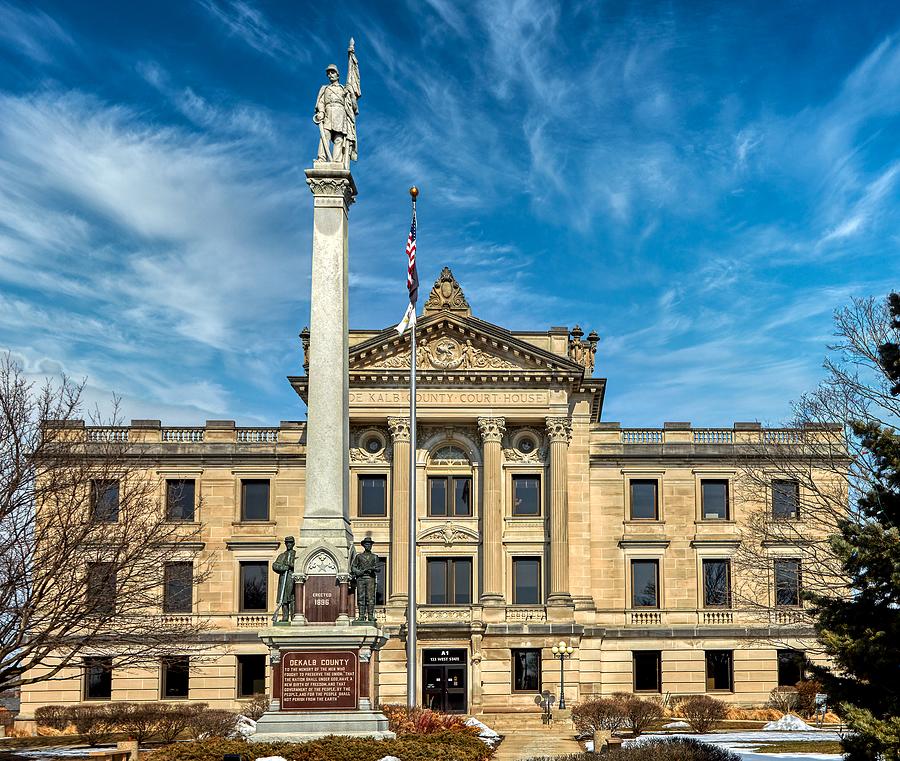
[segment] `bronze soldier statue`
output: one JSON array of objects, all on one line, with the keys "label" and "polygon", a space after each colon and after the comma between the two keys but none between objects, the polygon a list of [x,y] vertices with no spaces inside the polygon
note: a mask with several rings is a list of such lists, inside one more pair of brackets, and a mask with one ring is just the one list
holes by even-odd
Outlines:
[{"label": "bronze soldier statue", "polygon": [[376,578],[379,561],[379,557],[371,551],[373,543],[372,537],[365,537],[361,543],[364,549],[363,553],[355,555],[351,564],[351,577],[356,587],[357,613],[357,622],[363,623],[367,622],[374,623],[376,618],[374,613],[376,589]]},{"label": "bronze soldier statue", "polygon": [[293,577],[295,554],[294,548],[295,542],[294,537],[289,536],[284,539],[286,551],[279,554],[272,564],[273,571],[279,576],[278,580],[276,598],[276,607],[273,616],[273,624],[277,622],[279,610],[282,614],[282,622],[292,622],[295,610],[295,591]]}]

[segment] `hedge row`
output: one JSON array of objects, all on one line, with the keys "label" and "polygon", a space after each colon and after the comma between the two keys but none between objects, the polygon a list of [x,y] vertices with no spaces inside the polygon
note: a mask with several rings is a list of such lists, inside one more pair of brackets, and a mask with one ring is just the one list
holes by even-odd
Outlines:
[{"label": "hedge row", "polygon": [[62,731],[71,726],[93,746],[110,739],[115,734],[124,734],[141,743],[152,741],[172,742],[183,736],[195,738],[211,736],[225,737],[235,729],[238,714],[220,709],[209,709],[206,703],[185,704],[157,703],[112,702],[73,705],[69,706],[42,706],[35,711],[35,718],[38,725]]},{"label": "hedge row", "polygon": [[[741,761],[738,755],[726,749],[689,738],[678,738],[669,740],[655,740],[634,745],[618,750],[615,754],[616,761]],[[545,757],[532,757],[527,761],[593,761],[599,757],[595,754],[586,752],[563,756]]]},{"label": "hedge row", "polygon": [[216,739],[168,745],[153,751],[149,761],[219,761],[227,754],[234,754],[249,758],[280,756],[289,761],[375,761],[391,755],[407,761],[485,761],[493,756],[493,750],[475,736],[455,731],[444,731],[426,735],[409,735],[392,740],[331,736],[303,743],[255,743],[248,745],[245,741]]}]

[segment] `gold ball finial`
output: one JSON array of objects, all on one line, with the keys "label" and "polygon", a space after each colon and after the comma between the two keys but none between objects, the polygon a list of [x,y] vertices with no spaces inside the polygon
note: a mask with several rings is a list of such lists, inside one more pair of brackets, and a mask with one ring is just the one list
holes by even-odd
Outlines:
[{"label": "gold ball finial", "polygon": [[413,186],[409,189],[409,193],[413,200],[415,200],[419,194],[419,190],[417,186]]}]

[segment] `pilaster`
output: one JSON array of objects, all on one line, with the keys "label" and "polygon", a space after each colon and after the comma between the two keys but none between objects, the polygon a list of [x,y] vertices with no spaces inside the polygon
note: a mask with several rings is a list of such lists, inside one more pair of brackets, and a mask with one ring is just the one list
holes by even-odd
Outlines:
[{"label": "pilaster", "polygon": [[411,434],[409,418],[389,417],[387,421],[393,443],[392,470],[391,527],[391,543],[390,566],[391,584],[390,601],[392,605],[405,605],[408,599],[408,589],[409,585],[407,560],[409,548],[409,467]]},{"label": "pilaster", "polygon": [[505,419],[497,417],[482,417],[477,420],[479,433],[483,442],[483,466],[484,492],[482,521],[483,527],[482,552],[483,568],[481,603],[487,605],[502,605],[505,601],[502,568],[503,561],[502,540],[503,517],[502,512],[502,451],[501,444],[505,428]]},{"label": "pilaster", "polygon": [[568,560],[568,503],[567,492],[568,484],[567,461],[568,447],[572,433],[571,420],[567,417],[546,417],[546,423],[550,446],[550,593],[548,597],[548,605],[572,605],[569,589]]}]

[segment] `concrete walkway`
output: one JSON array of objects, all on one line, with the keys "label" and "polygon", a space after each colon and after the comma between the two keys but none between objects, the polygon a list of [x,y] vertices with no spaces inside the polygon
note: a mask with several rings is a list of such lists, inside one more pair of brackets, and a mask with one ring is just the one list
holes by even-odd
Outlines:
[{"label": "concrete walkway", "polygon": [[572,737],[568,728],[557,730],[553,728],[543,728],[539,730],[529,729],[511,730],[505,734],[505,738],[498,749],[493,761],[524,761],[532,757],[549,756],[559,756],[582,752],[581,746]]}]

